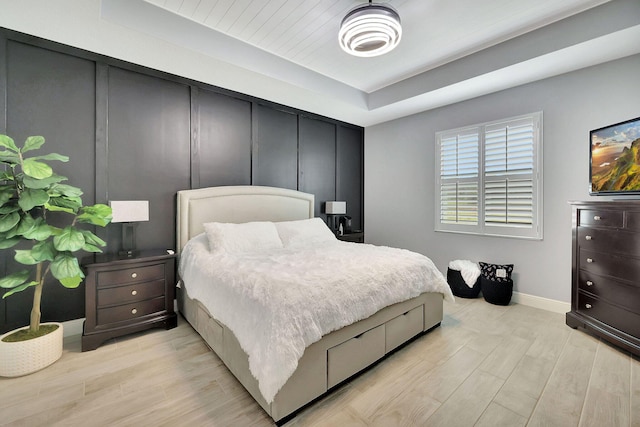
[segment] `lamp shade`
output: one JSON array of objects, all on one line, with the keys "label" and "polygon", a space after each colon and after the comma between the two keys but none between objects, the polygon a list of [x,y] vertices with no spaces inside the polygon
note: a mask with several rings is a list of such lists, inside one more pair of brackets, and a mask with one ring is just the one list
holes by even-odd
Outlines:
[{"label": "lamp shade", "polygon": [[346,201],[327,201],[325,205],[325,213],[328,214],[346,214]]},{"label": "lamp shade", "polygon": [[399,44],[402,34],[402,30],[400,18],[396,10],[387,4],[377,4],[371,2],[357,6],[348,12],[342,21],[339,33],[339,42],[342,49],[352,55],[362,57],[371,57],[384,54],[392,50]]},{"label": "lamp shade", "polygon": [[112,223],[134,222],[149,221],[149,202],[146,200],[128,200],[126,201],[110,201],[109,204],[112,209]]}]

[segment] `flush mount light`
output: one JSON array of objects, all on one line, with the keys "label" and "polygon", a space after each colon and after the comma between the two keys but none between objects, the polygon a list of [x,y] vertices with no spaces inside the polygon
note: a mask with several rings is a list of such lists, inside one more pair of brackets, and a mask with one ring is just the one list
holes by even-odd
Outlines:
[{"label": "flush mount light", "polygon": [[359,5],[349,11],[342,21],[339,33],[339,40],[341,48],[349,54],[362,57],[371,57],[384,54],[395,48],[400,41],[402,33],[400,18],[396,10],[387,4],[374,4],[370,0],[368,4]]}]

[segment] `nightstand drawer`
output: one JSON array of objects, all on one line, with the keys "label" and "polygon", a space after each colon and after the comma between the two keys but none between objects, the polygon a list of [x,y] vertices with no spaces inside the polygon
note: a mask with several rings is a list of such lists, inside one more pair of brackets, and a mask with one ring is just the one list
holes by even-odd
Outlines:
[{"label": "nightstand drawer", "polygon": [[98,272],[97,277],[97,287],[145,281],[164,279],[165,275],[165,263],[160,264],[150,265],[145,266],[125,268],[116,270],[111,270]]},{"label": "nightstand drawer", "polygon": [[164,280],[154,280],[156,281],[131,284],[116,287],[100,289],[98,291],[98,307],[102,307],[139,301],[164,296],[165,288],[165,284]]},{"label": "nightstand drawer", "polygon": [[165,297],[160,297],[149,300],[143,301],[107,308],[102,308],[97,310],[97,321],[98,325],[102,325],[130,320],[161,311],[165,309]]},{"label": "nightstand drawer", "polygon": [[640,314],[640,286],[635,286],[631,284],[612,279],[608,277],[596,275],[580,269],[579,274],[579,281],[578,285],[580,290],[587,292],[616,305],[624,307],[630,311]]}]

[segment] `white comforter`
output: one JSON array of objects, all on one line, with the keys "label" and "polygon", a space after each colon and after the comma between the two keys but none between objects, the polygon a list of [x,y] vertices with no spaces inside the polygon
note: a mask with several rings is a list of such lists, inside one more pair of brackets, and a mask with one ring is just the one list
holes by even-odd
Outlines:
[{"label": "white comforter", "polygon": [[446,299],[453,299],[447,282],[428,257],[406,250],[336,241],[319,244],[306,248],[276,250],[268,253],[249,253],[240,255],[212,254],[209,250],[206,236],[203,234],[192,239],[183,249],[180,262],[180,274],[189,297],[203,303],[214,316],[233,331],[244,351],[248,354],[250,370],[258,381],[260,391],[269,404],[295,370],[305,348],[330,332],[368,317],[386,306],[415,297],[426,291],[442,293]]}]

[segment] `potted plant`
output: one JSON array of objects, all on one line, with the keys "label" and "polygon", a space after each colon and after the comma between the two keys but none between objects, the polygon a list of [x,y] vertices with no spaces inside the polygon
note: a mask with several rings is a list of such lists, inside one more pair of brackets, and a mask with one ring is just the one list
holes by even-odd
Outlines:
[{"label": "potted plant", "polygon": [[[40,323],[41,315],[40,307],[43,287],[49,274],[67,288],[77,288],[85,277],[75,254],[80,251],[99,252],[106,243],[90,231],[79,227],[81,223],[105,227],[111,221],[111,208],[103,203],[83,207],[80,189],[63,183],[68,179],[53,172],[47,161],[67,162],[69,157],[54,153],[31,156],[31,152],[40,149],[46,140],[41,136],[28,137],[20,149],[9,136],[0,134],[0,161],[5,167],[4,172],[0,172],[0,251],[16,247],[14,258],[18,263],[31,267],[9,274],[0,280],[0,288],[6,289],[3,298],[32,287],[34,292],[29,326],[3,335],[0,339],[0,376],[19,376],[34,372],[56,361],[62,355],[62,325],[58,323],[50,325]],[[56,226],[62,221],[62,215],[69,225],[62,227]],[[51,216],[56,217],[52,223]]]}]

